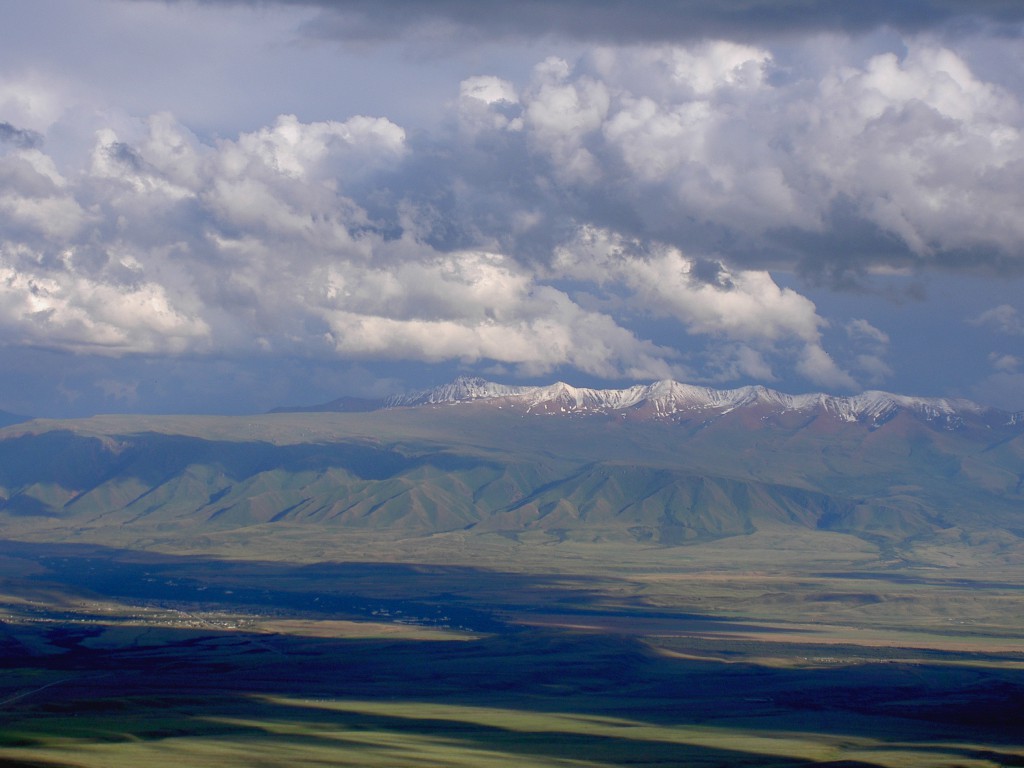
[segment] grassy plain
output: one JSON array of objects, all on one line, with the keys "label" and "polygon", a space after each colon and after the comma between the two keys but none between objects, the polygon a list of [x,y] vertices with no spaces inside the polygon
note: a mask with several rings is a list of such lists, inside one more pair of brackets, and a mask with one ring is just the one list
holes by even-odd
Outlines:
[{"label": "grassy plain", "polygon": [[472,548],[456,535],[398,541],[338,535],[319,544],[336,559],[312,556],[297,564],[283,559],[287,539],[252,537],[244,551],[263,551],[264,560],[231,557],[229,541],[209,541],[207,553],[140,552],[83,545],[4,542],[0,565],[0,643],[4,672],[0,685],[0,766],[389,766],[814,766],[1024,766],[1024,615],[1020,571],[967,564],[957,568],[892,566],[854,540],[843,555],[777,543],[775,553],[746,543],[634,549],[475,536]]},{"label": "grassy plain", "polygon": [[0,767],[241,766],[477,766],[844,766],[848,768],[1024,765],[1024,529],[1020,522],[1021,435],[965,436],[906,421],[834,435],[819,424],[716,428],[559,421],[484,414],[462,421],[430,409],[382,414],[287,414],[247,418],[100,417],[75,423],[36,423],[4,430],[0,468]]}]

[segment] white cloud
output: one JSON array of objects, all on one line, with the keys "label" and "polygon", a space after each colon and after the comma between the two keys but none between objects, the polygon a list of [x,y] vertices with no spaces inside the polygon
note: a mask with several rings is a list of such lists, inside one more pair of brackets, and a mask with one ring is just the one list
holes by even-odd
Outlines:
[{"label": "white cloud", "polygon": [[15,77],[6,77],[0,72],[0,122],[6,122],[21,129],[43,132],[52,126],[74,100],[66,87],[59,86],[38,74],[30,73]]},{"label": "white cloud", "polygon": [[827,196],[844,195],[855,201],[862,215],[903,240],[914,251],[926,257],[938,250],[989,244],[1012,249],[1024,241],[1024,225],[1010,212],[1009,185],[1018,180],[1024,145],[1020,131],[1021,105],[1013,95],[974,77],[965,62],[949,50],[912,42],[903,61],[890,52],[871,58],[861,67],[840,67],[823,77],[813,102],[799,105],[807,131],[795,154],[798,160],[827,184]]},{"label": "white cloud", "polygon": [[524,124],[535,150],[551,158],[558,176],[569,181],[592,183],[600,178],[601,172],[596,159],[585,145],[587,137],[599,129],[606,118],[611,102],[611,96],[604,82],[585,76],[570,79],[570,66],[564,59],[550,58],[535,67],[535,76],[525,101]]},{"label": "white cloud", "polygon": [[429,361],[457,360],[467,363],[491,360],[514,365],[524,375],[545,375],[560,365],[569,365],[583,372],[607,378],[654,379],[675,377],[681,369],[667,361],[670,351],[640,340],[605,315],[584,312],[563,297],[549,297],[554,300],[548,310],[566,309],[565,315],[547,314],[503,325],[492,322],[460,322],[452,320],[405,320],[337,311],[326,315],[331,325],[330,337],[337,351],[347,357]]},{"label": "white cloud", "polygon": [[342,355],[437,361],[455,359],[470,362],[489,360],[515,365],[524,373],[543,374],[561,365],[570,365],[588,373],[611,378],[661,378],[680,372],[672,363],[673,351],[642,340],[618,325],[610,316],[582,309],[563,292],[537,282],[507,257],[492,253],[457,252],[383,269],[350,265],[330,267],[318,310],[330,327],[328,340]]},{"label": "white cloud", "polygon": [[601,49],[574,66],[552,58],[538,66],[534,82],[522,95],[525,133],[535,154],[549,158],[561,183],[606,186],[613,197],[632,207],[636,215],[662,227],[670,209],[678,219],[689,218],[750,236],[787,229],[824,233],[835,205],[851,205],[857,216],[895,237],[921,259],[966,248],[994,248],[1014,259],[1024,250],[1024,222],[1018,214],[1018,191],[1024,182],[1024,110],[1015,94],[976,77],[962,56],[926,41],[909,39],[905,57],[887,53],[854,62],[810,60],[778,82],[769,77],[773,55],[766,50],[724,42],[651,49]]},{"label": "white cloud", "polygon": [[556,275],[626,286],[634,293],[636,303],[651,311],[675,317],[685,323],[691,332],[748,340],[776,341],[791,337],[817,341],[823,320],[817,316],[814,303],[790,289],[781,289],[767,272],[748,270],[731,271],[720,264],[719,283],[704,282],[695,276],[695,261],[673,246],[655,244],[646,249],[640,242],[629,240],[609,230],[587,226],[580,228],[574,240],[557,250],[553,265]]},{"label": "white cloud", "polygon": [[991,353],[989,359],[994,369],[1004,373],[1015,373],[1021,366],[1024,361],[1019,357],[1011,354]]},{"label": "white cloud", "polygon": [[172,304],[164,287],[152,283],[124,286],[93,280],[73,273],[71,269],[32,272],[19,270],[0,259],[0,319],[8,339],[16,343],[103,354],[148,353],[160,352],[175,353],[197,348],[207,342],[210,329],[202,320],[189,317]]},{"label": "white cloud", "polygon": [[718,343],[708,351],[702,379],[711,383],[732,382],[741,379],[751,379],[764,382],[772,382],[778,379],[770,363],[766,358],[764,353],[748,345],[740,343]]},{"label": "white cloud", "polygon": [[34,236],[62,241],[75,236],[89,217],[87,213],[67,188],[66,181],[57,170],[51,159],[36,149],[16,150],[0,158],[0,237],[30,237]]},{"label": "white cloud", "polygon": [[473,133],[483,130],[499,130],[520,131],[523,127],[520,102],[514,85],[509,81],[493,76],[475,76],[461,81],[458,110],[461,127]]},{"label": "white cloud", "polygon": [[474,76],[463,81],[460,85],[460,98],[476,100],[488,105],[499,103],[518,104],[518,98],[514,85],[509,81],[493,76]]},{"label": "white cloud", "polygon": [[[10,343],[111,354],[245,351],[377,359],[492,361],[538,375],[566,365],[602,377],[657,378],[679,375],[678,352],[637,337],[609,315],[585,309],[505,254],[483,251],[441,252],[421,241],[411,224],[395,239],[377,232],[364,208],[345,193],[346,185],[376,171],[393,169],[407,153],[404,130],[384,119],[358,117],[342,122],[303,123],[292,116],[280,116],[271,127],[204,144],[167,114],[158,114],[140,123],[130,144],[111,127],[98,131],[88,164],[75,178],[59,176],[51,159],[31,149],[0,158],[12,182],[0,202],[0,213],[20,226],[25,236],[0,248],[0,323]],[[478,96],[508,96],[502,84],[487,81],[469,89]]]},{"label": "white cloud", "polygon": [[241,135],[237,141],[223,143],[220,148],[223,170],[241,173],[249,163],[258,162],[270,171],[293,179],[331,182],[342,171],[351,171],[361,163],[376,163],[401,157],[405,150],[405,130],[386,119],[363,116],[353,117],[343,122],[329,121],[304,124],[293,115],[280,115],[273,127]]},{"label": "white cloud", "polygon": [[[976,76],[961,56],[925,41],[909,40],[907,54],[811,60],[782,73],[770,50],[728,42],[597,50],[573,64],[554,56],[541,62],[523,86],[481,73],[460,82],[451,132],[411,140],[402,127],[383,117],[306,121],[291,113],[233,137],[201,138],[168,113],[109,119],[96,133],[89,157],[77,167],[42,145],[6,144],[0,157],[0,265],[4,270],[0,324],[14,343],[123,352],[235,350],[367,358],[488,361],[531,373],[568,365],[597,376],[650,378],[682,373],[695,355],[705,378],[775,380],[793,372],[823,386],[849,388],[889,377],[888,334],[861,318],[844,325],[849,348],[833,359],[822,341],[827,322],[811,299],[778,283],[767,269],[743,268],[762,257],[755,245],[782,231],[826,234],[835,205],[848,205],[926,260],[943,252],[985,244],[1009,261],[1024,252],[1024,225],[1017,214],[1024,162],[1020,104],[1012,94]],[[40,85],[0,82],[0,119],[56,136],[62,107]],[[672,347],[654,343],[639,330],[649,316],[670,320],[682,333]],[[1016,309],[1004,304],[974,319],[1008,333],[1022,332]],[[678,244],[697,231],[712,234],[722,249]],[[567,282],[601,295],[593,303],[573,297]],[[772,268],[792,265],[793,254],[773,257]],[[650,232],[668,230],[677,245]]]},{"label": "white cloud", "polygon": [[[652,50],[602,51],[594,58],[616,98],[600,130],[605,165],[624,164],[630,176],[618,180],[640,196],[670,194],[678,205],[703,219],[763,228],[782,222],[814,226],[813,208],[800,199],[763,145],[765,137],[755,134],[766,125],[743,125],[744,99],[769,89],[763,78],[771,57],[767,51],[726,42],[708,42],[690,49],[666,47]],[[746,93],[739,101],[736,90]]]},{"label": "white cloud", "polygon": [[1008,335],[1024,335],[1024,320],[1013,305],[1003,304],[992,308],[969,320],[970,324],[978,326],[986,326],[1000,333]]},{"label": "white cloud", "polygon": [[828,387],[852,390],[859,389],[859,385],[849,374],[838,367],[831,357],[819,344],[807,344],[801,351],[796,366],[798,372],[812,382]]},{"label": "white cloud", "polygon": [[890,339],[888,334],[874,326],[868,321],[864,319],[852,319],[844,326],[848,336],[853,340],[869,344],[873,346],[884,348],[888,346]]},{"label": "white cloud", "polygon": [[858,354],[854,360],[854,367],[863,377],[867,382],[873,385],[877,385],[894,375],[894,370],[883,358],[881,354]]},{"label": "white cloud", "polygon": [[853,319],[846,323],[845,330],[852,347],[856,353],[851,366],[870,384],[878,385],[893,375],[894,371],[885,359],[890,343],[890,336],[864,319]]},{"label": "white cloud", "polygon": [[773,57],[771,52],[763,48],[720,40],[707,40],[688,46],[663,45],[617,48],[605,47],[594,50],[591,54],[595,70],[605,79],[625,82],[631,91],[641,90],[662,101],[707,97],[722,89],[744,90],[761,88]]},{"label": "white cloud", "polygon": [[811,300],[788,288],[780,288],[766,271],[730,270],[719,264],[715,281],[700,279],[695,261],[670,245],[654,244],[647,247],[607,230],[590,226],[581,228],[574,240],[557,250],[553,265],[554,275],[627,290],[629,307],[679,320],[687,332],[738,343],[725,346],[736,353],[726,369],[758,378],[771,378],[771,371],[763,356],[794,343],[799,347],[796,368],[801,374],[818,384],[856,388],[854,380],[839,368],[821,346],[820,328],[825,324]]}]

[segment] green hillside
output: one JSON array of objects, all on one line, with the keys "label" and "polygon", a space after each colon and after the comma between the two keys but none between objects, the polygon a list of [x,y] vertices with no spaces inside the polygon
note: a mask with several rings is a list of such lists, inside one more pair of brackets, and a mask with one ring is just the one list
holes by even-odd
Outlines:
[{"label": "green hillside", "polygon": [[1019,428],[949,431],[903,414],[874,430],[860,423],[778,422],[722,418],[712,424],[625,422],[613,418],[524,416],[489,408],[465,405],[358,413],[280,414],[243,417],[99,417],[77,421],[37,421],[0,430],[0,512],[7,535],[100,537],[103,531],[117,531],[117,541],[130,542],[186,530],[193,534],[278,526],[371,531],[394,537],[419,537],[456,531],[512,537],[543,535],[555,541],[685,544],[782,529],[845,532],[883,546],[974,531],[998,531],[1011,543],[1024,533],[1024,437]]}]

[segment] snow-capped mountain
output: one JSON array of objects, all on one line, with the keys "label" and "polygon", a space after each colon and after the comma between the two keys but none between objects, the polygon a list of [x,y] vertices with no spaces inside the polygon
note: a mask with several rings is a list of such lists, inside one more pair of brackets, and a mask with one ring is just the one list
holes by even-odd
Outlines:
[{"label": "snow-capped mountain", "polygon": [[870,392],[851,397],[784,394],[759,386],[720,390],[665,381],[610,390],[578,388],[562,383],[527,388],[464,378],[440,388],[383,402],[339,401],[255,417],[101,416],[83,420],[38,420],[0,430],[0,525],[25,539],[60,530],[73,537],[109,526],[111,542],[136,534],[141,542],[188,525],[221,533],[251,526],[338,526],[405,537],[479,533],[553,541],[645,542],[667,546],[767,531],[839,532],[863,537],[866,546],[881,546],[885,558],[914,545],[945,554],[949,541],[977,541],[986,552],[1024,553],[1021,521],[1024,510],[1024,419],[968,402]]},{"label": "snow-capped mountain", "polygon": [[755,410],[763,416],[791,413],[824,413],[841,422],[861,422],[876,426],[888,421],[901,412],[907,412],[950,429],[961,427],[966,419],[993,425],[1023,425],[1022,414],[1012,414],[985,407],[965,399],[915,397],[878,391],[869,391],[853,396],[838,396],[821,393],[791,395],[760,386],[749,386],[726,390],[695,386],[668,380],[620,389],[579,388],[560,382],[545,386],[518,386],[495,383],[479,378],[460,377],[453,382],[428,390],[390,398],[386,403],[387,408],[468,403],[485,403],[504,408],[517,408],[526,413],[601,414],[619,414],[651,419],[674,420],[702,415],[712,419],[739,410]]}]

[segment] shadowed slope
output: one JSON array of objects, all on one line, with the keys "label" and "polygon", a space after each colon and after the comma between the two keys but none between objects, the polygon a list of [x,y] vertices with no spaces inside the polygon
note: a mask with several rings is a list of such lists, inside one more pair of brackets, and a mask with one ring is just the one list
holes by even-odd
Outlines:
[{"label": "shadowed slope", "polygon": [[0,509],[12,534],[45,524],[79,531],[128,526],[142,533],[188,527],[195,532],[282,523],[366,529],[415,536],[457,530],[514,535],[539,531],[560,539],[646,541],[669,544],[747,534],[768,527],[852,532],[873,541],[926,536],[955,529],[1024,531],[1024,436],[1018,428],[950,430],[902,412],[880,425],[810,418],[760,419],[756,411],[738,410],[709,422],[693,419],[664,423],[585,416],[570,418],[526,416],[476,403],[352,414],[280,414],[257,417],[103,417],[75,422],[34,422],[0,431]]}]

